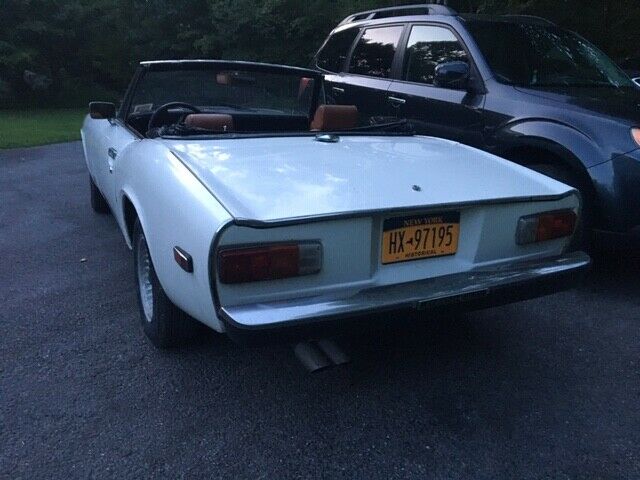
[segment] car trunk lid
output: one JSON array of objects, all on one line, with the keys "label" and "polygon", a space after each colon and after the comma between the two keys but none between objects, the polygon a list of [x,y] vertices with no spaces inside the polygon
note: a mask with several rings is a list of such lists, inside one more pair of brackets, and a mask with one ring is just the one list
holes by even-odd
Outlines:
[{"label": "car trunk lid", "polygon": [[571,188],[532,171],[484,152],[454,142],[428,137],[390,136],[356,136],[342,135],[337,143],[318,142],[314,136],[193,140],[164,140],[175,154],[240,223],[273,223],[313,218],[336,217],[386,211],[401,211],[415,208],[538,200],[555,199],[568,193]]}]

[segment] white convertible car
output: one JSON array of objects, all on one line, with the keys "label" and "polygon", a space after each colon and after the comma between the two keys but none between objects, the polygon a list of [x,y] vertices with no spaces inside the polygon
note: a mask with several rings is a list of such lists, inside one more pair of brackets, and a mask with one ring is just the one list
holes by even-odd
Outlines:
[{"label": "white convertible car", "polygon": [[580,197],[573,188],[471,147],[440,139],[413,135],[409,123],[359,118],[356,107],[323,105],[322,79],[316,72],[298,68],[241,62],[203,61],[142,62],[118,112],[113,104],[93,102],[81,132],[90,179],[92,208],[98,212],[112,211],[133,253],[142,325],[151,342],[162,348],[195,336],[200,324],[235,335],[304,326],[322,328],[354,322],[365,329],[372,314],[383,311],[482,308],[551,293],[572,286],[591,263],[587,254],[569,251],[580,210]]}]

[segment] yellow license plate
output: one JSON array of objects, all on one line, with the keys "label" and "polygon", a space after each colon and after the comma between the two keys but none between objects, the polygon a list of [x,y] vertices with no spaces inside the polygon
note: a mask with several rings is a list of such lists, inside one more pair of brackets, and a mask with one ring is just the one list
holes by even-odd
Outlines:
[{"label": "yellow license plate", "polygon": [[443,214],[431,215],[424,215],[390,218],[385,220],[383,225],[382,264],[389,264],[443,256],[448,256],[457,254],[460,229],[460,212],[448,212]]}]

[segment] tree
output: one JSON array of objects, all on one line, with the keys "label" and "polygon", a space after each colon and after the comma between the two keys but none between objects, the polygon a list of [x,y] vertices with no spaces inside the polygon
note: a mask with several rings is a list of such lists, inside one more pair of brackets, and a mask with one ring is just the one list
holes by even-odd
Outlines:
[{"label": "tree", "polygon": [[[343,18],[353,12],[405,3],[418,3],[416,0],[233,0],[3,0],[0,18],[0,107],[14,107],[27,104],[84,104],[90,97],[113,98],[124,88],[139,60],[195,57],[257,60],[306,66],[331,29]],[[486,13],[513,13],[541,15],[582,34],[615,58],[636,54],[636,47],[640,42],[640,3],[636,0],[604,0],[588,2],[581,0],[448,0],[448,4],[459,10]],[[49,91],[34,91],[24,80],[25,69],[52,79]]]}]

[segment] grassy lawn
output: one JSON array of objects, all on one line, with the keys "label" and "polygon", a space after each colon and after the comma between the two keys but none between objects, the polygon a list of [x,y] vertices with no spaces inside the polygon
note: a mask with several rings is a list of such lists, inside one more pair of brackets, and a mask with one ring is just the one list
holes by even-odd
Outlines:
[{"label": "grassy lawn", "polygon": [[41,109],[16,111],[0,110],[0,149],[34,146],[76,140],[80,139],[79,131],[84,117],[87,113],[86,109]]}]

